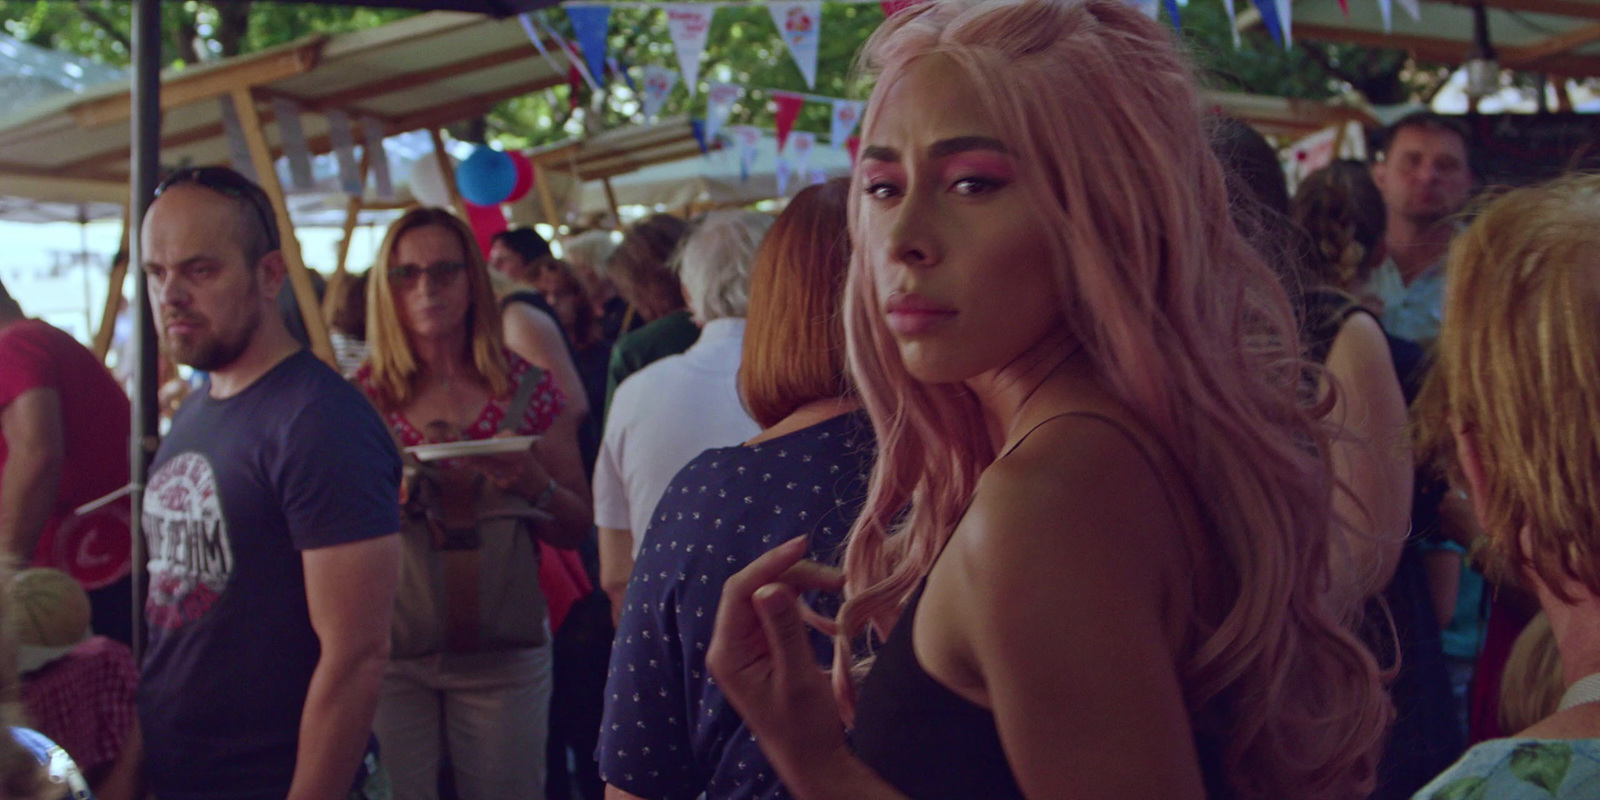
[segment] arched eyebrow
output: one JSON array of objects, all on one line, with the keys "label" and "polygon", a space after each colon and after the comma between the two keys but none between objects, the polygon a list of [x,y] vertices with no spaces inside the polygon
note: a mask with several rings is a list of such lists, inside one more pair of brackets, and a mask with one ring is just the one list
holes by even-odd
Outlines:
[{"label": "arched eyebrow", "polygon": [[[960,153],[981,150],[991,151],[1006,155],[1012,155],[1011,151],[999,139],[983,136],[961,136],[938,141],[928,147],[927,154],[930,159],[939,159]],[[873,160],[894,163],[899,163],[901,159],[900,153],[892,148],[876,145],[868,145],[861,150],[861,160]]]}]

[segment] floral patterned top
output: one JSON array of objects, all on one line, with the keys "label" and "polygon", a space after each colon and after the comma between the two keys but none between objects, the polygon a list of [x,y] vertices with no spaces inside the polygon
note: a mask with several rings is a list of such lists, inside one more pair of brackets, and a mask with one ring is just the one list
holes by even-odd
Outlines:
[{"label": "floral patterned top", "polygon": [[[550,373],[546,371],[539,382],[522,420],[514,429],[518,435],[540,434],[550,427],[559,413],[565,408],[566,399],[554,382]],[[476,440],[492,437],[498,430],[506,414],[511,398],[491,398],[481,411],[473,424],[462,433],[462,440]],[[399,440],[401,447],[410,447],[426,443],[425,436],[399,410],[383,412],[384,419]],[[510,377],[514,387],[529,370],[534,368],[530,363],[507,350],[505,355],[510,368]],[[376,393],[370,381],[371,369],[370,364],[363,364],[352,379],[367,397],[376,399]]]},{"label": "floral patterned top", "polygon": [[1548,739],[1507,738],[1487,741],[1474,746],[1455,764],[1417,793],[1413,800],[1561,800],[1584,798],[1600,798],[1600,739],[1555,740]]}]

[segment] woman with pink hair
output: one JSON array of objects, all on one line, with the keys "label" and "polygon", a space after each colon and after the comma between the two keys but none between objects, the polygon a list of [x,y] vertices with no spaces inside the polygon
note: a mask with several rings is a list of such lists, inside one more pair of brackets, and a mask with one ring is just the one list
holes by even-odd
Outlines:
[{"label": "woman with pink hair", "polygon": [[[1208,148],[1195,78],[1168,30],[1119,0],[935,0],[893,15],[866,45],[865,66],[877,77],[866,115],[850,216],[854,248],[845,305],[850,365],[880,443],[868,498],[847,545],[842,576],[804,559],[803,539],[775,549],[726,582],[707,666],[797,798],[1359,798],[1372,788],[1377,746],[1391,714],[1373,658],[1352,633],[1352,593],[1330,590],[1331,487],[1328,432],[1301,400],[1295,322],[1281,287],[1230,221],[1223,172]],[[804,619],[837,630],[833,687],[816,668],[804,638]],[[835,624],[821,621],[797,604],[799,590],[844,588],[845,600]]]}]

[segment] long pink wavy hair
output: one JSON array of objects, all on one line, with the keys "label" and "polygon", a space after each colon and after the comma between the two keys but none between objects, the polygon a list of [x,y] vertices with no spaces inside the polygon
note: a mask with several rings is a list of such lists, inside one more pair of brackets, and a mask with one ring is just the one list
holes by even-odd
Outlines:
[{"label": "long pink wavy hair", "polygon": [[[869,142],[886,93],[918,56],[941,52],[956,61],[985,98],[983,112],[1015,151],[1051,247],[1064,318],[1114,394],[1165,444],[1201,506],[1205,530],[1188,547],[1216,570],[1195,576],[1189,645],[1175,663],[1195,730],[1219,745],[1221,777],[1238,798],[1362,798],[1373,785],[1378,746],[1392,713],[1372,656],[1349,629],[1356,609],[1332,608],[1328,597],[1331,482],[1326,433],[1295,393],[1301,365],[1293,313],[1272,272],[1241,236],[1230,219],[1224,176],[1208,146],[1194,73],[1169,31],[1120,0],[936,0],[895,14],[866,43],[862,68],[877,78],[862,127]],[[879,453],[865,506],[849,538],[845,556],[846,594],[836,638],[834,681],[846,717],[853,718],[852,645],[868,633],[885,637],[964,513],[980,474],[996,458],[976,401],[959,385],[922,385],[908,374],[881,316],[863,236],[860,171],[850,200],[854,252],[845,296],[849,363],[877,432]]]}]

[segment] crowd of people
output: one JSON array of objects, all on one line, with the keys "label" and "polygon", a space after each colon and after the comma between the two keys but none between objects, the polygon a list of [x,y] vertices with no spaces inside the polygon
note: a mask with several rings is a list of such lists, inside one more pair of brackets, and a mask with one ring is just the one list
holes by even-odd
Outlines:
[{"label": "crowd of people", "polygon": [[[95,356],[0,293],[0,548],[19,573],[4,579],[0,682],[11,737],[0,737],[0,784],[6,797],[298,800],[1197,798],[1574,798],[1600,796],[1600,178],[1582,175],[1502,193],[1477,186],[1470,134],[1449,118],[1421,112],[1390,125],[1371,164],[1338,160],[1289,189],[1273,148],[1249,127],[1205,113],[1192,66],[1167,29],[1120,0],[929,1],[892,16],[865,45],[862,65],[874,81],[854,175],[804,188],[776,216],[743,210],[645,217],[620,235],[589,230],[552,245],[531,228],[505,231],[482,253],[468,225],[446,209],[412,208],[391,225],[369,272],[330,280],[324,304],[338,367],[313,357],[280,306],[288,271],[268,198],[225,167],[187,168],[166,178],[144,220],[142,263],[165,357],[204,376],[171,418],[141,492],[126,499],[129,401]],[[129,516],[136,508],[149,555],[143,663],[134,664]]]}]

